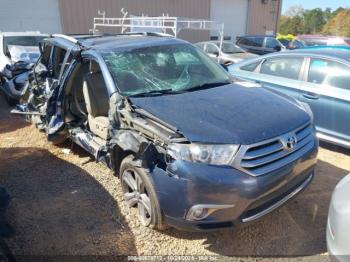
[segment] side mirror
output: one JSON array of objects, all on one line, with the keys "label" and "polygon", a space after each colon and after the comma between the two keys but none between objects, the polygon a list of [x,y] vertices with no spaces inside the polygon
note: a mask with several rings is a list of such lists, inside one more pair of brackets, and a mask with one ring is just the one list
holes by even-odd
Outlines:
[{"label": "side mirror", "polygon": [[219,52],[213,52],[212,54],[217,57],[219,56]]}]

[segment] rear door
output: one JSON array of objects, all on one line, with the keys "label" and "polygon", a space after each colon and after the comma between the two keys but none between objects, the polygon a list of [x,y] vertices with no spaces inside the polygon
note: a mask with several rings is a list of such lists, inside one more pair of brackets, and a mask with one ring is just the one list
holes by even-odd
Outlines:
[{"label": "rear door", "polygon": [[264,88],[278,91],[291,96],[299,100],[300,94],[300,90],[302,73],[302,69],[305,65],[305,58],[302,56],[274,56],[264,60],[255,71],[251,72],[249,78],[254,80],[258,83],[262,84]]},{"label": "rear door", "polygon": [[310,58],[308,62],[308,70],[301,88],[301,100],[304,102],[309,104],[314,114],[316,127],[320,133],[331,136],[334,138],[349,142],[350,142],[350,123],[349,119],[350,113],[350,66],[337,61],[321,58]]}]

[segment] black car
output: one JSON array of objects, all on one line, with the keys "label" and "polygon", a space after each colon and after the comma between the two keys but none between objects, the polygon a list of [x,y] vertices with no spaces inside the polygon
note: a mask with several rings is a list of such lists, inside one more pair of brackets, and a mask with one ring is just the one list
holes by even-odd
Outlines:
[{"label": "black car", "polygon": [[231,227],[253,221],[274,210],[305,188],[313,178],[318,145],[310,112],[296,101],[261,88],[251,88],[247,82],[236,82],[216,63],[199,49],[184,41],[175,38],[136,34],[76,38],[61,36],[45,39],[41,49],[41,56],[34,69],[35,76],[30,86],[27,103],[18,107],[20,114],[28,114],[27,118],[39,128],[45,131],[50,141],[59,143],[69,138],[120,175],[125,202],[131,207],[137,207],[142,225],[154,228],[161,229],[167,224],[180,229],[196,231]]},{"label": "black car", "polygon": [[280,41],[276,39],[276,36],[270,35],[245,35],[247,36],[243,36],[237,37],[237,41],[236,44],[248,52],[253,53],[260,55],[281,51],[286,49]]}]

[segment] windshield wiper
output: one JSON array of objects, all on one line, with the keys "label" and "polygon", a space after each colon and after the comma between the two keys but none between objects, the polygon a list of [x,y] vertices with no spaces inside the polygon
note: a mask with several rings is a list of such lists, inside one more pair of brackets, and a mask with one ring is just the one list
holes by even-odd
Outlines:
[{"label": "windshield wiper", "polygon": [[188,89],[183,90],[183,92],[187,92],[201,90],[217,87],[230,84],[232,82],[228,81],[221,81],[223,82],[218,82],[206,83],[196,86],[192,87]]},{"label": "windshield wiper", "polygon": [[146,92],[133,95],[133,97],[141,97],[153,95],[171,94],[179,93],[178,92],[173,90],[174,89],[164,89],[162,90],[153,90]]}]

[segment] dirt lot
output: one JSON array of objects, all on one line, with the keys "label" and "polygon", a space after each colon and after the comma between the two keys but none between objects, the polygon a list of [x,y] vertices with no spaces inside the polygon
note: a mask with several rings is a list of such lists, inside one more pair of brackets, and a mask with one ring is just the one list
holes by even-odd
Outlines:
[{"label": "dirt lot", "polygon": [[[262,257],[267,256],[281,257],[307,256],[312,261],[329,260],[326,256],[319,256],[326,253],[325,232],[327,214],[331,193],[336,184],[350,169],[350,152],[333,146],[321,147],[315,180],[309,188],[283,208],[252,225],[242,228],[223,232],[209,233],[186,233],[171,229],[164,232],[159,232],[143,228],[134,217],[134,213],[123,204],[120,183],[113,173],[101,164],[96,163],[81,149],[68,143],[61,147],[55,147],[46,142],[45,135],[30,125],[26,124],[22,118],[8,114],[10,109],[0,97],[0,184],[6,187],[13,199],[8,209],[7,218],[16,228],[16,235],[6,241],[16,255],[114,255],[118,254],[135,255],[209,255]],[[63,152],[65,148],[73,150],[68,154]]]}]

